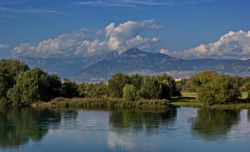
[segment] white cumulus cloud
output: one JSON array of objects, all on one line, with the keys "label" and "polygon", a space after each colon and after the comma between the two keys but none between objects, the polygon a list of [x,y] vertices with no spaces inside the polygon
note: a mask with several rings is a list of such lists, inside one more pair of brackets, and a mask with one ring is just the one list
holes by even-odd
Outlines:
[{"label": "white cumulus cloud", "polygon": [[86,34],[85,34],[87,30],[83,28],[76,31],[73,31],[73,32],[60,35],[57,37],[52,39],[52,38],[45,40],[44,40],[40,42],[36,45],[32,45],[28,43],[23,43],[16,47],[12,50],[12,54],[16,56],[27,56],[40,57],[59,56],[68,56],[72,55],[80,44],[82,39],[84,38]]},{"label": "white cumulus cloud", "polygon": [[159,42],[159,39],[154,37],[152,38],[145,38],[139,35],[142,31],[143,32],[151,30],[157,30],[161,28],[161,26],[154,23],[154,20],[150,19],[152,20],[145,20],[141,22],[128,21],[117,26],[116,27],[114,23],[109,24],[105,29],[106,29],[107,44],[110,49],[117,50],[120,52],[122,52],[129,48],[133,47],[144,48],[149,48],[156,43]]},{"label": "white cumulus cloud", "polygon": [[[128,21],[120,24],[116,26],[115,23],[111,23],[104,28],[104,32],[100,33],[101,30],[97,31],[93,38],[89,37],[86,29],[81,29],[73,32],[60,35],[57,37],[44,40],[35,45],[32,45],[28,43],[23,43],[16,47],[12,50],[12,54],[16,56],[23,56],[44,57],[57,56],[55,57],[74,56],[82,56],[99,54],[104,53],[111,51],[115,51],[122,52],[128,49],[133,47],[137,47],[143,49],[152,49],[161,39],[154,37],[150,38],[140,35],[144,32],[157,30],[161,28],[161,25],[155,24],[154,20],[150,19],[151,20],[137,21]],[[102,33],[104,38],[100,39],[100,34]]]},{"label": "white cumulus cloud", "polygon": [[194,48],[189,49],[184,51],[172,51],[165,49],[161,49],[160,52],[166,54],[184,58],[207,58],[228,59],[250,59],[250,31],[245,31],[239,30],[241,31],[235,32],[231,31],[222,36],[215,42],[214,42],[207,44],[201,44]]}]

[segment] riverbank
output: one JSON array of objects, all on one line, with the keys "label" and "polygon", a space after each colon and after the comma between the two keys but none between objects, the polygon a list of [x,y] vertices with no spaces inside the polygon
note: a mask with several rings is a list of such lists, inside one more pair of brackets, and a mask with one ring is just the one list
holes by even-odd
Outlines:
[{"label": "riverbank", "polygon": [[151,109],[158,109],[165,108],[169,106],[169,101],[167,100],[146,100],[130,101],[126,101],[122,99],[116,98],[70,98],[72,99],[66,98],[57,98],[53,100],[48,102],[38,102],[31,105],[32,107],[37,108],[127,108],[132,109],[136,108]]},{"label": "riverbank", "polygon": [[216,104],[210,107],[196,100],[196,93],[182,93],[182,97],[176,97],[169,100],[146,100],[130,101],[126,101],[122,99],[118,98],[70,98],[72,99],[66,98],[57,98],[51,101],[47,102],[38,102],[31,105],[34,108],[60,109],[71,108],[78,109],[82,108],[89,109],[162,109],[166,108],[170,106],[179,107],[205,108],[220,109],[229,109],[233,110],[246,109],[250,109],[250,103],[245,101],[245,95],[241,98],[241,102],[236,103],[220,104]]},{"label": "riverbank", "polygon": [[250,102],[246,100],[247,96],[246,92],[243,92],[239,101],[225,104],[216,104],[210,107],[206,105],[205,105],[201,102],[197,101],[197,94],[192,92],[183,92],[181,97],[172,98],[170,101],[170,105],[172,106],[181,107],[187,107],[200,108],[204,108],[221,109],[235,110],[246,109],[250,109]]}]

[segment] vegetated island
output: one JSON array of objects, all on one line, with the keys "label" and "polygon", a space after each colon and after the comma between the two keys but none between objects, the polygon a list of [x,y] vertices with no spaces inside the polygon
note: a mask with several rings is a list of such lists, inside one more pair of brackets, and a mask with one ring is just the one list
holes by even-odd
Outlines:
[{"label": "vegetated island", "polygon": [[121,73],[114,74],[107,82],[95,83],[76,83],[68,79],[62,81],[60,77],[54,74],[49,74],[39,68],[30,69],[26,64],[17,60],[0,60],[0,104],[7,106],[30,106],[38,108],[130,108],[165,108],[170,105],[177,106],[205,107],[227,109],[250,109],[250,77],[242,77],[222,75],[212,71],[205,71],[193,76],[188,79],[184,79],[176,82],[171,76],[165,74],[156,76],[129,75]]}]

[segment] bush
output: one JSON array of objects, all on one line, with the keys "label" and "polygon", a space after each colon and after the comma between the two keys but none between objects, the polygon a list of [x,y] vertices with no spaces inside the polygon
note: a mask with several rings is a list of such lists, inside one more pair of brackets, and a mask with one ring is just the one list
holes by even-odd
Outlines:
[{"label": "bush", "polygon": [[161,99],[162,95],[162,86],[161,84],[156,78],[152,77],[146,77],[144,80],[144,82],[141,89],[139,94],[140,94],[141,97],[145,99]]},{"label": "bush", "polygon": [[78,89],[80,93],[80,96],[83,97],[107,97],[109,96],[108,87],[106,84],[102,83],[99,83],[95,84],[80,84],[78,85]]},{"label": "bush", "polygon": [[136,98],[136,91],[134,86],[132,85],[126,84],[123,89],[123,99],[126,101],[134,101]]},{"label": "bush", "polygon": [[67,98],[78,97],[79,95],[78,87],[76,83],[71,81],[68,79],[64,79],[64,81],[62,85],[61,92],[61,96]]},{"label": "bush", "polygon": [[162,84],[164,90],[163,91],[164,95],[163,93],[163,98],[167,98],[165,99],[175,96],[180,96],[181,94],[179,89],[177,89],[177,86],[175,80],[174,81],[173,77],[169,76],[165,74],[163,75],[157,76],[157,78]]},{"label": "bush", "polygon": [[22,62],[15,60],[0,60],[0,98],[5,98],[6,100],[8,90],[13,87],[16,82],[17,77],[21,75],[23,73],[29,69],[27,65]]},{"label": "bush", "polygon": [[235,79],[232,78],[227,76],[218,75],[218,76],[211,79],[204,84],[201,84],[201,86],[198,92],[198,100],[208,105],[218,104],[222,104],[228,102],[236,101],[239,96],[240,98],[240,93],[238,85],[235,83]]},{"label": "bush", "polygon": [[17,82],[13,88],[9,90],[8,94],[8,98],[12,101],[17,103],[20,102],[26,102],[31,103],[39,100],[43,100],[47,99],[48,83],[48,74],[38,68],[35,68],[26,72],[20,77],[18,78]]},{"label": "bush", "polygon": [[34,68],[34,69],[28,71],[24,73],[18,78],[16,83],[13,88],[9,89],[7,95],[10,101],[11,101],[17,104],[22,103],[33,103],[40,100],[45,101],[47,101],[58,96],[59,96],[59,92],[61,85],[61,83],[60,78],[54,75],[49,75],[45,72],[42,70],[38,68]]},{"label": "bush", "polygon": [[199,92],[200,88],[207,83],[215,79],[219,76],[220,76],[217,72],[213,71],[205,71],[198,73],[198,74],[191,77],[190,77],[186,83],[188,90],[196,92]]},{"label": "bush", "polygon": [[110,90],[110,93],[113,97],[122,98],[123,94],[123,88],[126,84],[130,84],[129,76],[125,74],[120,73],[116,73],[118,74],[113,75],[111,79],[108,81],[108,85]]}]

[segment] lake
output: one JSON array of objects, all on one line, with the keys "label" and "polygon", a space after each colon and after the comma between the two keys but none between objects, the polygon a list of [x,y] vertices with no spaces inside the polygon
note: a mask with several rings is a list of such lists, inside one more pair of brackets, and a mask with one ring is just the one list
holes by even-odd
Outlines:
[{"label": "lake", "polygon": [[250,148],[250,111],[246,110],[237,111],[227,110],[211,110],[191,108],[169,108],[165,110],[149,110],[145,111],[141,110],[114,110],[110,111],[86,110],[65,110],[61,111],[35,110],[30,108],[18,109],[7,109],[1,108],[0,113],[0,151],[7,152],[53,152],[57,151],[64,152],[100,151],[104,152],[111,151],[118,152],[135,151],[146,152],[154,151],[158,152],[175,151],[205,152],[218,151],[236,152],[234,151],[248,152]]}]

